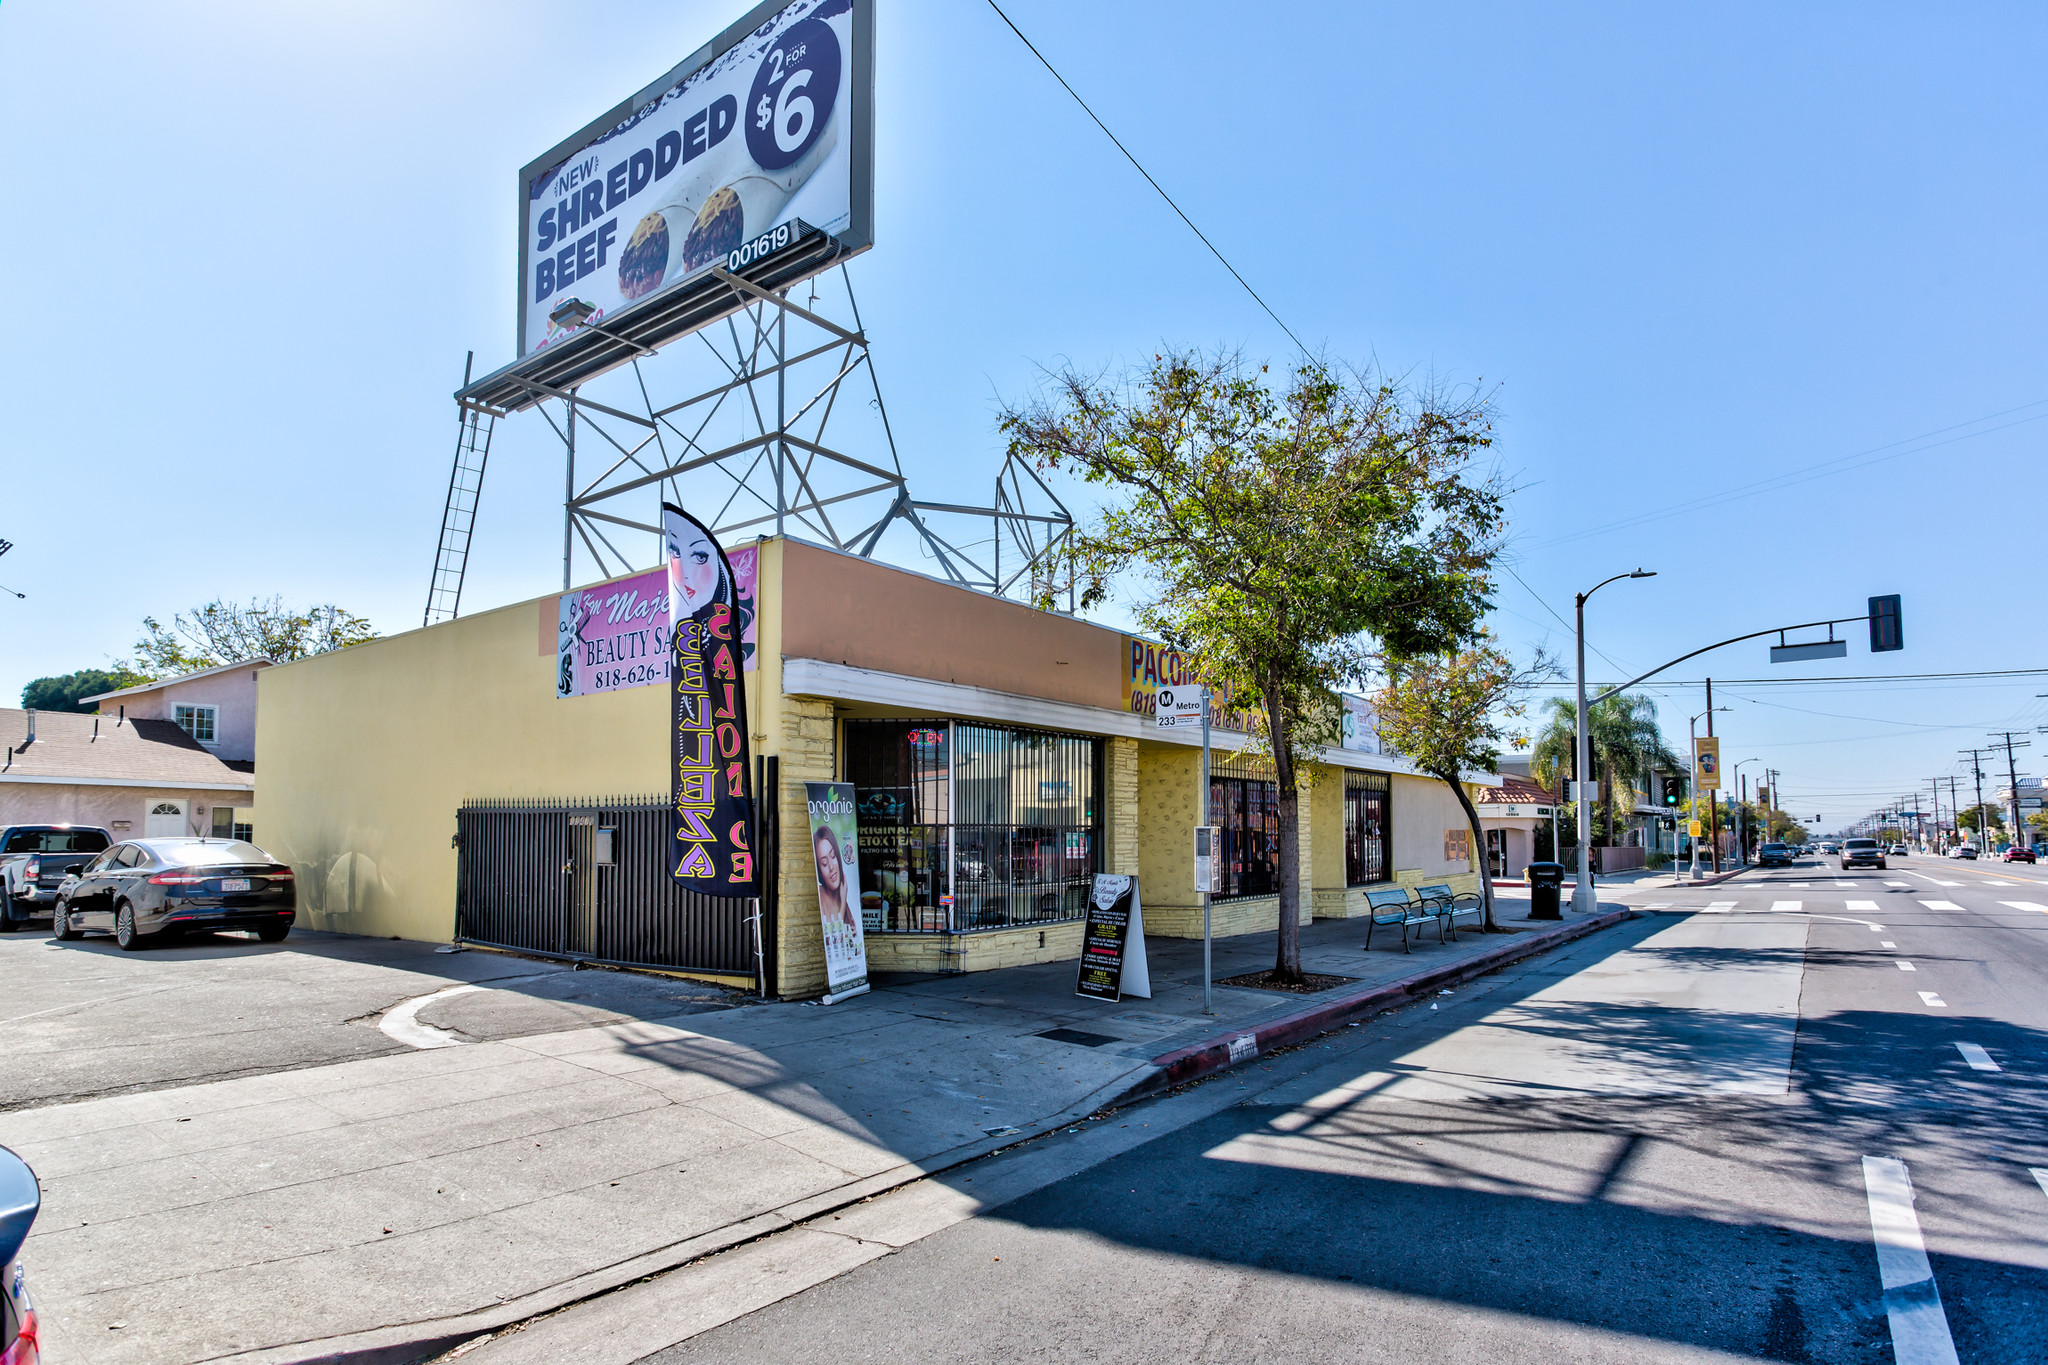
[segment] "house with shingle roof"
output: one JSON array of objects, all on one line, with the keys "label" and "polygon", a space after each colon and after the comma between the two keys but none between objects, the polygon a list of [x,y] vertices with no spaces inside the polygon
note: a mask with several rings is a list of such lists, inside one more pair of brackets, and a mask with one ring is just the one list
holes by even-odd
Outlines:
[{"label": "house with shingle roof", "polygon": [[65,823],[100,826],[118,838],[194,834],[252,837],[255,800],[254,752],[256,672],[270,666],[268,660],[255,660],[148,683],[86,699],[100,706],[98,714],[0,708],[0,824]]},{"label": "house with shingle roof", "polygon": [[1554,847],[1557,796],[1529,778],[1501,773],[1501,786],[1474,788],[1474,802],[1486,840],[1486,853],[1494,878],[1520,878],[1527,864],[1536,859],[1538,830],[1545,831],[1551,836],[1543,856],[1552,857],[1547,848]]}]

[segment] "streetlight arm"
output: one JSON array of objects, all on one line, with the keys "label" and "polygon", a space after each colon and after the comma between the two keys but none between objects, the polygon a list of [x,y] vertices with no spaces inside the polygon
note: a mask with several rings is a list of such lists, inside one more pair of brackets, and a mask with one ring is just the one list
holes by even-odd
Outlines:
[{"label": "streetlight arm", "polygon": [[1755,638],[1792,631],[1870,619],[1868,614],[1862,616],[1815,622],[1763,630],[1727,639],[1696,650],[1660,665],[1627,682],[1608,689],[1589,700],[1588,705],[1596,704],[1685,661],[1716,649]]}]

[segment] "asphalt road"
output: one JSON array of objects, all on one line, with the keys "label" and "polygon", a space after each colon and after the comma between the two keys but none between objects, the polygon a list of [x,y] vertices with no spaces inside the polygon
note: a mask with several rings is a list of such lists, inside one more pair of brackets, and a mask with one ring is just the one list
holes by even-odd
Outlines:
[{"label": "asphalt road", "polygon": [[[2012,1362],[2048,1355],[2048,878],[2032,869],[1907,860],[1880,874],[1809,865],[1696,891],[1638,891],[1646,916],[1443,997],[1211,1081],[1245,1096],[1173,1127],[1173,1097],[1099,1119],[1127,1149],[782,1298],[682,1341],[645,1357],[657,1362],[1040,1361],[1583,1361]],[[945,1178],[956,1193],[974,1190],[969,1169]],[[575,1309],[550,1341],[576,1339]],[[1149,1117],[1169,1131],[1137,1139]]]},{"label": "asphalt road", "polygon": [[0,936],[0,1021],[9,1045],[0,1051],[0,1111],[317,1066],[411,1049],[378,1028],[386,1013],[404,1001],[476,981],[499,988],[434,1002],[419,1012],[420,1020],[471,1041],[515,1037],[631,1018],[665,1018],[727,1006],[734,997],[720,988],[673,979],[595,970],[483,952],[438,954],[427,944],[302,932],[275,946],[238,934],[203,935],[124,954],[106,936],[61,943],[44,931]]}]

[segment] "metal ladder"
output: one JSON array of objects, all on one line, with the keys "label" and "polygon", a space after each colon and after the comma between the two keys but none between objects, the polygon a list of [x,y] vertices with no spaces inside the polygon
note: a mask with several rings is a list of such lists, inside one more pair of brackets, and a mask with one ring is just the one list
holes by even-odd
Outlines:
[{"label": "metal ladder", "polygon": [[[458,613],[467,560],[493,429],[500,412],[487,406],[459,400],[459,430],[423,626],[454,618]],[[468,383],[469,365],[465,366],[465,389]]]}]

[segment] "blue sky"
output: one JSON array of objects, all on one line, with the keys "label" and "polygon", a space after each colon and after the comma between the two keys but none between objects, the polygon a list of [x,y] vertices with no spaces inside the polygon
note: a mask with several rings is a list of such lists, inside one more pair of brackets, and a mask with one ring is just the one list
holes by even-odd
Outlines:
[{"label": "blue sky", "polygon": [[[1568,650],[1571,592],[1639,563],[1660,577],[1606,588],[1591,615],[1608,678],[1745,630],[1858,611],[1869,593],[1905,594],[1907,651],[1772,669],[1759,642],[1683,668],[1742,679],[2044,666],[2031,606],[2047,400],[2040,53],[2048,11],[2025,5],[1646,6],[1095,4],[1016,0],[1008,10],[1299,335],[1337,356],[1492,389],[1518,529],[1496,623],[1514,644]],[[484,370],[512,355],[516,168],[684,56],[740,12],[729,3],[587,3],[19,3],[0,8],[0,130],[10,188],[0,244],[12,265],[3,508],[0,616],[0,690],[125,653],[139,623],[223,595],[340,601],[392,632],[419,621],[453,440],[451,393],[470,348]],[[905,468],[924,497],[978,495],[1000,461],[996,408],[1031,392],[1041,365],[1130,365],[1166,344],[1227,345],[1284,361],[1289,345],[983,4],[878,0],[877,246],[853,270]],[[1942,773],[1988,729],[2048,724],[2048,677],[1958,684],[1716,687],[1725,755],[1780,767],[1797,812],[1843,819]],[[559,585],[559,456],[542,422],[507,423],[493,454],[466,603],[478,607],[541,594]],[[1698,688],[1661,692],[1667,731],[1682,741]],[[1832,461],[1819,478],[1752,490]]]}]

